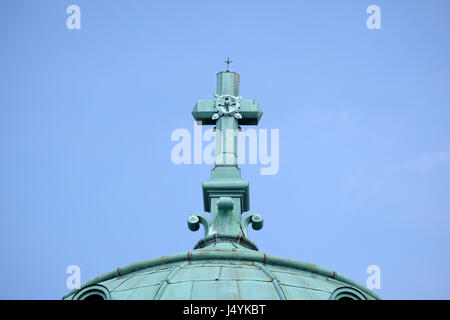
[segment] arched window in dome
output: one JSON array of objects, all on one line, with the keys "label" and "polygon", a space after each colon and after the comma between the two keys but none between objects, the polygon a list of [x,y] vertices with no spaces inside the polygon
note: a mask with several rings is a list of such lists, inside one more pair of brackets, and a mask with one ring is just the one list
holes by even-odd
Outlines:
[{"label": "arched window in dome", "polygon": [[362,293],[354,288],[348,287],[342,287],[337,289],[331,294],[330,299],[331,300],[367,300],[363,293]]},{"label": "arched window in dome", "polygon": [[82,289],[74,296],[73,300],[109,300],[110,298],[110,294],[108,290],[108,289],[103,286],[99,285],[94,285]]}]

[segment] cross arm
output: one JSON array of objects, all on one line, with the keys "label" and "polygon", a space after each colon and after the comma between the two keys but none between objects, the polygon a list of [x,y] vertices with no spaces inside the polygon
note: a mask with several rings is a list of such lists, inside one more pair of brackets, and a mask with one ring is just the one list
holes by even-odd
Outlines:
[{"label": "cross arm", "polygon": [[[257,100],[251,99],[249,100],[242,100],[240,103],[240,107],[239,112],[242,116],[242,119],[239,119],[239,125],[257,125],[263,113],[261,109]],[[193,109],[192,114],[196,121],[202,121],[202,125],[214,125],[217,121],[212,119],[213,116],[217,111],[215,107],[215,101],[211,100],[198,100]]]}]

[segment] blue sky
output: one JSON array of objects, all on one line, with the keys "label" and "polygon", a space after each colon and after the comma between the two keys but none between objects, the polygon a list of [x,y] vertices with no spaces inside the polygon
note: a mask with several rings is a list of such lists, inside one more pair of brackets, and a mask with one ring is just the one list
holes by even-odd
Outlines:
[{"label": "blue sky", "polygon": [[[2,1],[0,8],[0,273],[1,299],[59,299],[66,293],[67,265],[79,264],[83,283],[121,265],[191,249],[202,234],[188,231],[185,220],[189,214],[202,211],[201,181],[209,179],[211,165],[173,165],[171,133],[178,128],[193,130],[192,107],[197,99],[209,99],[215,90],[215,74],[225,69],[224,59],[230,55],[233,70],[240,73],[242,97],[258,99],[264,112],[259,128],[280,130],[280,170],[275,176],[260,175],[260,165],[241,165],[243,177],[251,182],[251,209],[264,214],[265,228],[250,235],[262,252],[314,263],[332,269],[364,285],[368,276],[365,268],[374,264],[381,268],[381,289],[374,291],[385,299],[450,299],[450,263],[450,38],[449,1],[84,1]],[[73,3],[81,7],[81,30],[66,29],[67,7]],[[381,30],[368,30],[366,8],[373,3],[381,8]]]}]

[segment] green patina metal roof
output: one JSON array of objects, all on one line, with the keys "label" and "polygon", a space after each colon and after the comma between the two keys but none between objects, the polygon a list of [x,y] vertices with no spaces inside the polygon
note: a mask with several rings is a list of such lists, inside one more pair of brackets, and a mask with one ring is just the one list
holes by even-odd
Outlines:
[{"label": "green patina metal roof", "polygon": [[192,113],[196,121],[201,121],[204,125],[212,124],[216,125],[216,157],[210,180],[202,182],[204,211],[209,213],[209,218],[202,214],[193,214],[188,217],[188,228],[192,231],[197,231],[202,224],[205,236],[197,242],[192,251],[155,258],[132,264],[112,270],[86,283],[82,287],[67,294],[63,299],[248,299],[264,300],[269,299],[379,299],[379,297],[366,288],[339,274],[313,264],[261,253],[254,242],[249,239],[247,229],[250,224],[254,230],[260,230],[263,226],[263,216],[258,213],[243,214],[250,210],[249,182],[241,178],[241,173],[237,163],[237,133],[240,125],[257,125],[262,115],[262,111],[257,100],[244,100],[239,95],[239,74],[228,71],[217,73],[217,89],[213,100],[198,100]]},{"label": "green patina metal roof", "polygon": [[341,291],[350,293],[361,299],[378,299],[377,295],[349,279],[339,274],[316,265],[299,261],[275,256],[248,249],[237,244],[222,242],[206,248],[147,260],[115,269],[96,278],[68,294],[64,299],[77,299],[85,293],[91,291],[103,290],[109,299],[240,299],[254,300],[293,299],[330,299],[336,291]]}]

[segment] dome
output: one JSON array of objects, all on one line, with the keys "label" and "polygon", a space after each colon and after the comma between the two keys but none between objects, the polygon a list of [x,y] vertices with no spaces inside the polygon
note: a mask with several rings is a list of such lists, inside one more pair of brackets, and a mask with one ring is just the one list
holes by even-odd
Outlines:
[{"label": "dome", "polygon": [[238,300],[311,299],[317,300],[328,299],[347,299],[366,300],[379,299],[376,295],[364,287],[337,273],[312,264],[266,254],[258,251],[258,247],[248,238],[248,226],[259,231],[263,226],[263,216],[258,213],[243,214],[250,210],[249,189],[249,182],[242,179],[237,159],[238,152],[236,137],[241,125],[257,125],[262,115],[262,111],[256,99],[243,100],[239,93],[239,75],[228,70],[217,74],[217,90],[214,96],[215,100],[198,100],[192,113],[196,121],[216,125],[216,154],[215,165],[211,172],[211,179],[202,183],[204,211],[210,213],[209,217],[199,214],[193,214],[188,217],[187,224],[190,231],[197,231],[203,225],[204,237],[197,242],[192,251],[147,260],[115,269],[98,277],[67,294],[63,299],[72,300],[97,299],[125,299],[214,300]]},{"label": "dome", "polygon": [[246,248],[236,243],[217,243],[209,247],[143,261],[118,268],[98,277],[63,298],[67,300],[89,299],[148,300],[290,300],[314,300],[337,299],[373,300],[379,298],[374,293],[341,275],[316,265],[266,254]]}]

